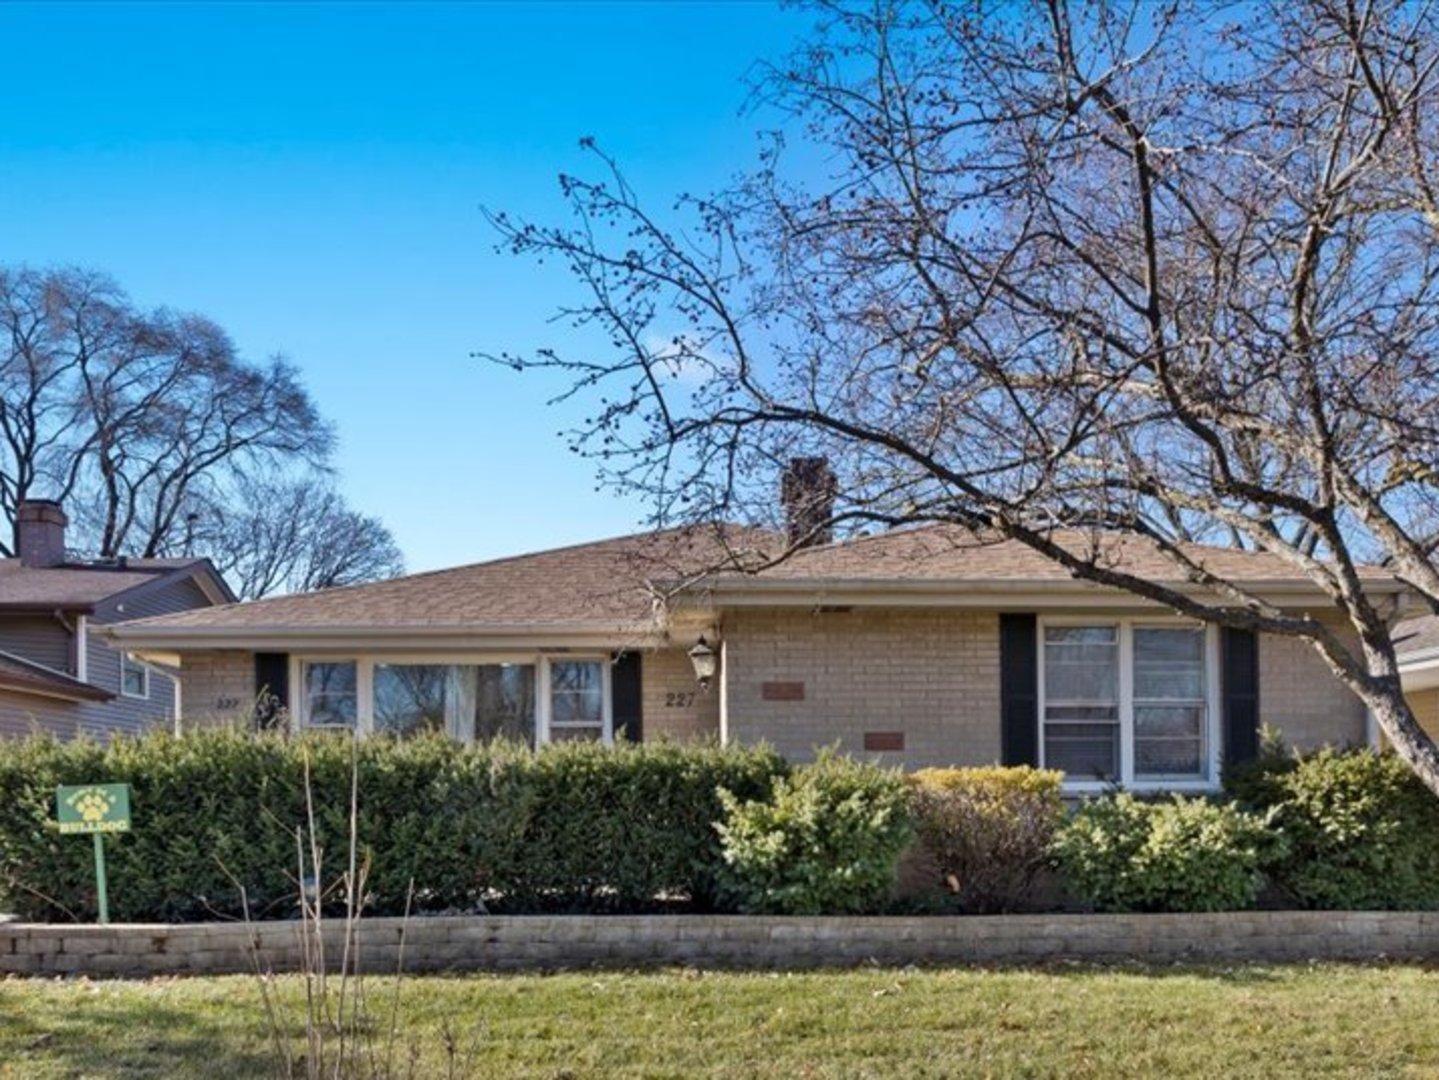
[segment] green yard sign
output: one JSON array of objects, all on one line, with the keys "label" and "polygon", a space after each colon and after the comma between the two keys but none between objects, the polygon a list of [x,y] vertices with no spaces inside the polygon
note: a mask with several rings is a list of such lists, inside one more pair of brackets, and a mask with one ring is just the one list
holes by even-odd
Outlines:
[{"label": "green yard sign", "polygon": [[88,784],[57,787],[57,813],[58,831],[63,834],[89,833],[93,838],[96,873],[99,921],[104,924],[109,921],[103,838],[105,833],[128,832],[131,826],[129,788],[127,784]]}]

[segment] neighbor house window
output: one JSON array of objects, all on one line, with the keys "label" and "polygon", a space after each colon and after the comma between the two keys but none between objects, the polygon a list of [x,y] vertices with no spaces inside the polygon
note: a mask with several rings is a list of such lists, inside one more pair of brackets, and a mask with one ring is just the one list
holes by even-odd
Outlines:
[{"label": "neighbor house window", "polygon": [[314,727],[336,727],[355,728],[358,717],[358,664],[353,661],[330,661],[326,662],[308,662],[303,665],[303,698],[302,707],[304,724]]},{"label": "neighbor house window", "polygon": [[149,698],[149,670],[129,653],[121,653],[121,691],[123,696],[135,698]]},{"label": "neighbor house window", "polygon": [[1212,671],[1210,635],[1203,627],[1132,620],[1096,621],[1089,623],[1050,623],[1042,626],[1042,757],[1045,767],[1064,770],[1067,783],[1206,786],[1215,780]]}]

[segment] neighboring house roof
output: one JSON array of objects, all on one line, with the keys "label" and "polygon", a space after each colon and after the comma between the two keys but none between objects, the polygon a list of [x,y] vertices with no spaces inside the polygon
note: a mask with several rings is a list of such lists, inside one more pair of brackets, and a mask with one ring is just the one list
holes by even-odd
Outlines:
[{"label": "neighboring house roof", "polygon": [[0,690],[75,701],[110,701],[115,695],[66,674],[7,652],[0,651]]},{"label": "neighboring house roof", "polygon": [[68,563],[60,566],[40,568],[24,566],[19,558],[0,559],[0,613],[23,610],[59,610],[88,612],[98,604],[129,591],[168,578],[193,576],[207,584],[218,602],[234,601],[234,597],[208,559],[128,559],[105,563]]},{"label": "neighboring house roof", "polygon": [[[967,594],[992,605],[994,592],[1047,596],[1065,592],[1134,603],[1132,598],[1073,578],[1066,570],[1016,541],[985,541],[955,527],[934,526],[893,531],[799,551],[779,564],[756,570],[783,547],[774,533],[733,527],[674,529],[595,542],[369,584],[185,612],[120,624],[105,631],[126,645],[179,648],[271,642],[277,646],[390,638],[447,643],[611,641],[657,633],[656,609],[663,597],[684,595],[680,608],[740,602],[837,602],[846,591],[923,593],[943,603]],[[1310,582],[1277,556],[1190,544],[1186,552],[1218,574],[1265,592],[1310,599],[1321,595]],[[1139,538],[1071,531],[1054,537],[1075,551],[1095,549],[1103,562],[1149,579],[1182,585],[1183,573],[1153,545]],[[1362,571],[1376,591],[1402,591],[1404,586],[1379,568]]]},{"label": "neighboring house roof", "polygon": [[693,527],[633,535],[376,582],[136,620],[109,629],[116,639],[139,644],[168,638],[196,642],[213,637],[346,634],[358,636],[402,633],[411,636],[483,633],[490,636],[557,637],[641,635],[653,628],[656,597],[646,583],[720,565],[754,565],[761,547],[774,551],[779,540],[767,531],[733,527]]}]

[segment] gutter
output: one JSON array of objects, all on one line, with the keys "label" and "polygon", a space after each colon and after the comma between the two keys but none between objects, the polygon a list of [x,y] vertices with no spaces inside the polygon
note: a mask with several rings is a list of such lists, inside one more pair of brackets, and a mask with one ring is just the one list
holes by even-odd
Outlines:
[{"label": "gutter", "polygon": [[[817,578],[755,578],[745,579],[702,579],[682,589],[687,592],[704,591],[719,595],[741,595],[748,593],[817,592],[821,593],[848,592],[863,594],[882,592],[947,594],[956,592],[981,594],[1042,593],[1088,593],[1093,591],[1123,593],[1121,588],[1071,578],[1038,580],[1020,579],[975,580],[971,579]],[[1244,590],[1284,595],[1324,596],[1313,584],[1288,578],[1246,580],[1233,583]],[[1406,593],[1410,587],[1396,579],[1381,578],[1365,583],[1365,591],[1383,594]],[[1179,592],[1203,594],[1211,591],[1190,582],[1161,581],[1154,584]],[[681,587],[681,582],[669,582],[671,586]]]},{"label": "gutter", "polygon": [[[937,607],[1010,610],[1060,608],[1163,610],[1165,605],[1114,587],[1070,579],[1040,582],[1017,580],[982,581],[854,579],[754,580],[699,582],[681,590],[669,601],[675,610],[699,608],[785,606]],[[1331,602],[1310,584],[1284,579],[1241,583],[1242,587],[1279,607],[1310,607]],[[1404,596],[1409,587],[1392,579],[1376,581],[1365,590],[1374,595]],[[1213,591],[1188,583],[1165,582],[1163,586],[1200,600],[1213,600]]]},{"label": "gutter", "polygon": [[529,626],[420,625],[299,627],[282,625],[233,627],[198,626],[170,627],[112,624],[94,629],[107,640],[129,647],[192,651],[202,648],[242,648],[291,651],[298,649],[352,648],[358,645],[380,645],[397,650],[474,649],[597,648],[636,647],[665,643],[665,633],[653,622],[597,628],[592,624]]}]

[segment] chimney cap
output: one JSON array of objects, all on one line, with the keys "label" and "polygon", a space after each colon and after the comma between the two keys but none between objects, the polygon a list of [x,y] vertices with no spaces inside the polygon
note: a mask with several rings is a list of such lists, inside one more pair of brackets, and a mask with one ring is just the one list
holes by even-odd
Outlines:
[{"label": "chimney cap", "polygon": [[68,524],[68,518],[64,511],[62,504],[59,500],[28,498],[19,503],[16,509],[16,520],[35,521],[53,521],[59,524]]},{"label": "chimney cap", "polygon": [[67,553],[65,542],[66,527],[69,522],[60,502],[46,499],[25,499],[16,508],[14,527],[14,549],[22,566],[36,569],[53,568],[65,565]]}]

